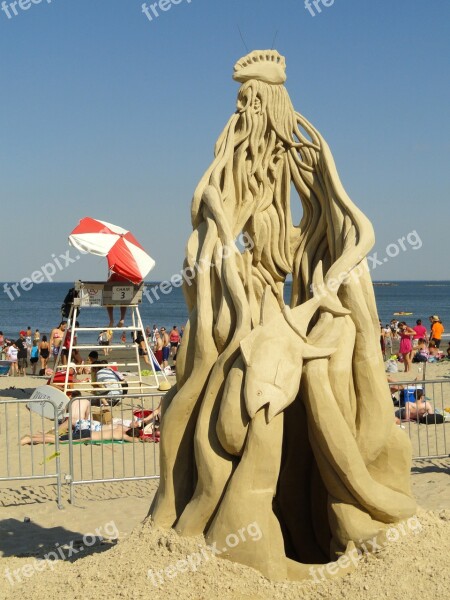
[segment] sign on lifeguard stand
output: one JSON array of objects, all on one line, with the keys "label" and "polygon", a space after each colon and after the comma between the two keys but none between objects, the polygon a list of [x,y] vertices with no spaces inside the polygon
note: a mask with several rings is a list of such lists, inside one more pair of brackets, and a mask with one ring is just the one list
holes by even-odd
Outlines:
[{"label": "sign on lifeguard stand", "polygon": [[106,307],[109,306],[136,306],[142,303],[143,288],[144,284],[142,283],[138,285],[132,284],[124,284],[113,282],[100,283],[98,282],[83,282],[79,281],[75,283],[75,290],[78,294],[78,298],[75,298],[74,304],[81,307],[100,306]]},{"label": "sign on lifeguard stand", "polygon": [[[159,388],[162,381],[168,382],[167,377],[162,367],[158,363],[154,354],[148,343],[138,307],[142,302],[144,283],[138,284],[115,282],[86,282],[78,281],[74,283],[75,295],[68,319],[68,326],[61,347],[63,349],[67,334],[71,337],[68,349],[68,358],[69,366],[76,366],[70,361],[74,350],[87,351],[96,350],[100,353],[105,350],[105,346],[98,343],[79,343],[78,338],[78,333],[96,333],[98,339],[98,334],[106,329],[116,332],[132,332],[134,337],[141,333],[149,363],[147,369],[152,371],[154,382],[148,383],[143,381],[138,343],[128,342],[108,345],[108,362],[126,374],[131,367],[132,371],[126,379],[129,393],[142,393],[151,389]],[[106,308],[108,307],[127,307],[131,321],[131,326],[115,326],[107,327],[103,326],[83,327],[77,326],[78,315],[81,308]],[[69,369],[61,364],[61,351],[55,363],[55,372],[60,368],[66,369],[64,392],[67,392],[69,385]],[[94,389],[87,384],[83,388],[83,393],[93,393]],[[122,354],[119,360],[111,360],[114,352]],[[124,358],[126,354],[131,354],[132,358],[128,360]]]}]

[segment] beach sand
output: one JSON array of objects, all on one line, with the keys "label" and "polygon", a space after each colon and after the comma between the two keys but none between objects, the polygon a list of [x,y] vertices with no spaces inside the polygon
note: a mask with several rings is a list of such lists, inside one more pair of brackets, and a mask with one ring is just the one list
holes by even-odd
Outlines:
[{"label": "beach sand", "polygon": [[[203,538],[180,538],[172,531],[161,531],[145,519],[158,484],[158,479],[149,480],[77,485],[74,504],[68,502],[68,486],[63,484],[63,510],[57,509],[55,480],[0,481],[0,597],[16,600],[29,596],[38,600],[64,598],[69,600],[130,598],[139,600],[149,597],[160,599],[184,598],[191,600],[222,598],[228,600],[318,598],[377,599],[386,597],[400,600],[446,598],[450,587],[450,575],[445,560],[450,551],[450,458],[415,459],[411,474],[412,489],[419,506],[414,528],[405,525],[396,529],[396,539],[375,555],[363,555],[355,572],[341,579],[304,584],[270,582],[252,569],[214,557],[206,549],[199,555],[199,546],[204,544]],[[104,476],[119,476],[122,463],[138,474],[158,474],[158,444],[81,445],[74,454],[74,464],[79,467],[82,458],[84,478]],[[437,426],[419,426],[412,422],[404,432],[411,435],[414,454],[437,453],[450,446],[450,423]],[[20,451],[20,463],[24,473],[33,466],[36,474],[54,468],[54,446],[40,447]],[[44,381],[33,377],[17,378],[0,378],[0,400],[8,398],[28,398],[33,389]],[[450,369],[450,363],[427,365],[427,379],[443,378]],[[20,431],[10,426],[8,433],[12,440],[27,432],[29,412],[21,406]],[[12,423],[14,415],[4,413],[4,406],[0,406],[1,441],[5,433],[5,420]],[[59,552],[66,559],[50,562],[35,560],[50,552]],[[68,446],[61,446],[61,462],[64,472],[68,472]],[[14,449],[8,456],[11,473],[19,461],[18,449]],[[0,477],[5,474],[6,452],[0,441]],[[444,386],[443,406],[450,406],[450,383]],[[406,378],[401,372],[395,376],[397,380],[413,380],[417,370],[414,366],[414,371]],[[49,430],[53,423],[46,421],[44,426]],[[191,563],[179,563],[190,556]]]}]

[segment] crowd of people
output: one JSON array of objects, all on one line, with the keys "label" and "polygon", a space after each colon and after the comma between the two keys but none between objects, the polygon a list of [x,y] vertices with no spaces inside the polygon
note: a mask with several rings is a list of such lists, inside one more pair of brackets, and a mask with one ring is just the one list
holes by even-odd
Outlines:
[{"label": "crowd of people", "polygon": [[[431,315],[429,319],[429,329],[423,324],[421,319],[417,319],[415,325],[411,327],[404,321],[393,320],[384,326],[380,323],[380,340],[383,356],[387,363],[388,380],[395,409],[395,420],[400,427],[404,427],[402,422],[409,421],[428,424],[443,423],[446,419],[445,415],[438,412],[431,401],[425,396],[423,380],[425,373],[421,373],[420,363],[435,362],[450,359],[450,341],[445,352],[441,350],[442,336],[445,330],[441,320],[438,315]],[[403,364],[405,373],[411,372],[413,363],[419,363],[419,371],[414,381],[409,384],[398,383],[390,374],[398,372],[398,362]]]},{"label": "crowd of people", "polygon": [[[3,358],[9,363],[11,376],[39,375],[48,377],[47,383],[65,392],[69,399],[76,399],[72,405],[72,416],[58,425],[59,440],[85,440],[159,441],[159,407],[150,414],[142,418],[132,416],[130,420],[114,419],[107,423],[94,419],[94,410],[109,411],[123,400],[128,391],[128,385],[123,375],[113,363],[108,364],[107,357],[111,349],[113,331],[109,326],[98,333],[97,344],[100,348],[90,351],[85,361],[78,348],[70,347],[77,345],[76,329],[71,335],[67,321],[63,320],[47,335],[41,335],[40,330],[29,327],[20,331],[17,339],[7,339],[0,330],[0,350]],[[132,343],[137,344],[139,354],[147,364],[151,364],[148,349],[152,351],[162,369],[174,368],[179,347],[182,341],[184,327],[173,326],[169,332],[164,326],[158,327],[154,323],[153,328],[147,327],[143,336],[141,332],[130,331]],[[54,433],[23,436],[21,444],[51,443],[54,439]],[[127,344],[127,334],[124,330],[120,336],[120,344]],[[66,368],[54,372],[56,362]],[[84,397],[77,399],[81,395],[92,394],[89,399]],[[73,431],[69,437],[68,430]]]},{"label": "crowd of people", "polygon": [[[393,320],[384,326],[380,323],[380,341],[384,359],[392,361],[397,359],[404,364],[404,372],[409,372],[413,362],[434,362],[445,359],[450,359],[450,342],[445,353],[440,348],[443,334],[445,330],[441,320],[438,315],[433,315],[429,317],[430,326],[429,330],[424,326],[421,319],[416,320],[416,323],[412,328],[404,321]],[[394,345],[398,344],[398,354],[394,354]]]},{"label": "crowd of people", "polygon": [[[62,419],[58,426],[58,436],[61,441],[67,441],[71,439],[75,441],[94,441],[117,440],[131,442],[136,441],[159,442],[159,427],[160,405],[154,411],[143,411],[133,414],[131,419],[123,419],[123,415],[119,418],[112,418],[110,409],[120,403],[127,394],[128,386],[122,373],[112,364],[108,364],[105,359],[100,359],[97,351],[93,350],[89,354],[87,363],[81,374],[75,367],[70,367],[67,376],[65,370],[59,371],[46,383],[66,393],[68,400],[72,400],[72,408],[69,415]],[[56,435],[52,432],[39,434],[27,435],[21,438],[21,445],[45,443],[53,443]],[[97,415],[96,410],[100,411]],[[107,414],[110,418],[106,419]]]},{"label": "crowd of people", "polygon": [[[50,368],[55,366],[58,355],[60,355],[60,362],[63,366],[68,364],[71,338],[71,332],[67,331],[67,321],[63,320],[58,326],[52,329],[49,335],[41,335],[39,328],[33,332],[31,327],[20,331],[17,339],[7,339],[0,330],[0,346],[1,358],[8,361],[10,365],[9,375],[13,376],[38,375],[48,374]],[[146,364],[151,365],[151,359],[148,355],[147,347],[151,349],[161,369],[175,370],[177,353],[184,333],[184,325],[179,329],[175,324],[169,332],[164,325],[158,328],[155,323],[152,328],[146,326],[145,337],[139,332],[131,332],[131,340],[139,346],[138,352]],[[108,327],[100,332],[97,339],[97,344],[102,347],[104,356],[108,356],[110,352],[110,347],[113,342],[113,331]],[[85,362],[78,348],[73,348],[69,361],[74,364],[80,373],[83,369]],[[120,337],[120,342],[125,345],[128,339],[124,330]],[[77,338],[74,334],[73,346],[77,346]]]}]

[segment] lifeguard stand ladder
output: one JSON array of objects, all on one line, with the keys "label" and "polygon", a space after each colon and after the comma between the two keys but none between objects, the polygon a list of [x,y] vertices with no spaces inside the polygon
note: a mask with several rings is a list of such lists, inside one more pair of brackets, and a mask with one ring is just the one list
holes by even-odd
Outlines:
[{"label": "lifeguard stand ladder", "polygon": [[[62,365],[61,349],[55,363],[54,372],[65,368],[64,394],[69,386],[69,367],[76,367],[72,360],[73,350],[78,349],[85,360],[90,350],[97,350],[99,354],[99,359],[106,358],[109,364],[117,365],[119,371],[126,373],[131,368],[133,374],[126,378],[129,394],[136,394],[148,392],[159,387],[162,381],[168,382],[164,369],[158,370],[159,365],[148,343],[139,310],[139,305],[142,301],[144,283],[138,284],[114,282],[84,282],[78,281],[74,283],[75,297],[69,314],[66,332],[61,344],[62,350],[67,335],[70,335],[67,366]],[[107,320],[106,307],[127,307],[126,321],[131,318],[132,326],[114,327],[105,326],[83,327],[75,325],[79,318],[79,312],[81,308],[104,308],[100,320]],[[80,343],[78,333],[86,333],[101,332],[110,329],[113,333],[133,332],[133,340],[127,336],[126,343],[117,343],[117,337],[108,347],[97,343]],[[152,371],[154,382],[148,383],[143,381],[138,344],[133,341],[138,333],[142,334],[149,362],[148,369]],[[83,393],[95,391],[85,384],[83,386]],[[119,354],[119,350],[121,357],[118,361],[112,359],[114,353]],[[110,354],[102,358],[102,352],[107,348]],[[130,360],[123,358],[125,354],[131,355]]]}]

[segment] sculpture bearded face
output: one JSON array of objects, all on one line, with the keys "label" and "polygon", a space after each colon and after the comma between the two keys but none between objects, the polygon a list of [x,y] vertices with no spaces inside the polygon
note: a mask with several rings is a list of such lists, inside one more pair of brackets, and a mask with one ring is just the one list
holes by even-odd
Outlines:
[{"label": "sculpture bearded face", "polygon": [[292,257],[289,251],[289,244],[280,244],[280,230],[289,242],[296,232],[292,224],[290,208],[290,180],[288,151],[296,146],[296,121],[295,112],[285,88],[281,85],[273,85],[257,80],[250,80],[241,86],[237,98],[238,119],[234,128],[233,169],[236,213],[236,230],[245,230],[254,241],[257,248],[254,257],[254,263],[262,262],[265,267],[277,281],[282,281],[288,273],[292,271]]}]

